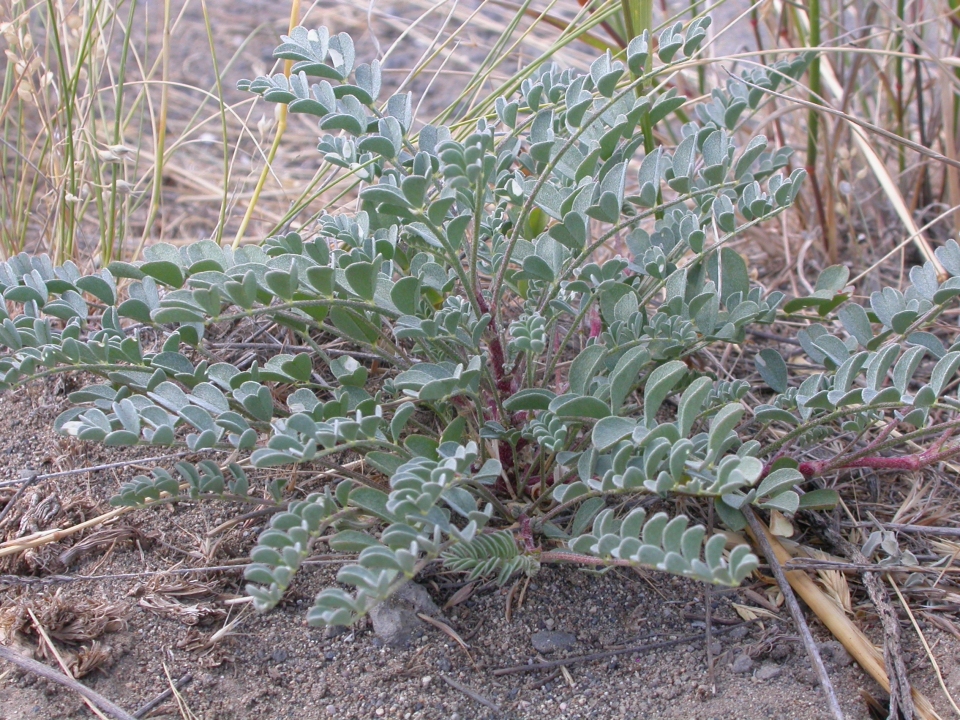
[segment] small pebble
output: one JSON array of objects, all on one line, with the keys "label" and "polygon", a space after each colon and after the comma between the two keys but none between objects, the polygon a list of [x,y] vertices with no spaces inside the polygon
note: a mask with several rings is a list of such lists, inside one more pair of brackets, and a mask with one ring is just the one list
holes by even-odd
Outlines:
[{"label": "small pebble", "polygon": [[557,631],[543,631],[535,633],[531,636],[531,641],[535,650],[542,653],[551,653],[557,651],[567,650],[573,647],[577,641],[576,634]]},{"label": "small pebble", "polygon": [[553,630],[555,626],[555,621],[551,618],[549,618],[544,621],[544,626],[545,626],[547,630]]},{"label": "small pebble", "polygon": [[792,654],[792,648],[790,644],[785,642],[776,644],[771,650],[770,656],[773,660],[782,661],[784,660]]},{"label": "small pebble", "polygon": [[737,641],[741,640],[745,638],[748,632],[748,628],[743,625],[736,627],[727,634],[727,637],[732,641]]},{"label": "small pebble", "polygon": [[740,674],[751,672],[754,664],[752,659],[747,654],[743,653],[736,657],[732,664],[732,672]]},{"label": "small pebble", "polygon": [[273,652],[271,656],[274,662],[281,663],[288,659],[288,652],[284,649],[278,649]]},{"label": "small pebble", "polygon": [[340,636],[348,631],[348,628],[345,626],[326,626],[323,631],[323,639],[332,639]]},{"label": "small pebble", "polygon": [[336,657],[335,653],[331,651],[328,651],[324,654],[325,660],[329,661],[333,661]]},{"label": "small pebble", "polygon": [[336,706],[332,705],[328,705],[327,707],[326,705],[326,710],[327,714],[333,716],[337,714]]},{"label": "small pebble", "polygon": [[755,674],[755,677],[760,680],[765,681],[773,679],[777,677],[781,674],[781,667],[773,663],[763,663]]},{"label": "small pebble", "polygon": [[822,656],[826,659],[831,661],[838,666],[846,666],[852,664],[853,660],[842,644],[835,640],[831,640],[823,643],[818,643],[818,648]]},{"label": "small pebble", "polygon": [[429,686],[432,681],[432,676],[426,675],[421,678],[421,682],[423,686],[424,687],[425,687]]}]

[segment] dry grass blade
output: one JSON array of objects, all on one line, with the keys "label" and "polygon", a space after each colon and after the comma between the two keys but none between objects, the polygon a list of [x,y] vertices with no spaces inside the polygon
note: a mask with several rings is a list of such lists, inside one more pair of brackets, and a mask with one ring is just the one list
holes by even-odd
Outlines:
[{"label": "dry grass blade", "polygon": [[163,596],[157,593],[142,597],[139,601],[140,607],[161,617],[174,620],[192,626],[220,619],[226,616],[226,611],[208,604],[200,603],[187,604]]},{"label": "dry grass blade", "polygon": [[169,668],[165,662],[163,665],[165,675],[168,681],[169,689],[176,702],[178,710],[184,720],[199,720],[198,716],[192,712],[185,700],[179,691],[181,687],[186,684],[179,681],[175,683],[170,673]]},{"label": "dry grass blade", "polygon": [[96,517],[65,529],[56,528],[39,532],[27,537],[14,539],[0,544],[0,557],[16,554],[23,551],[58,541],[92,527],[100,525],[132,511],[131,507],[120,507]]},{"label": "dry grass blade", "polygon": [[[845,574],[838,570],[830,570],[825,569],[817,571],[818,577],[826,593],[838,606],[844,612],[849,615],[853,615],[853,610],[850,589]],[[824,553],[811,549],[812,556],[819,559],[827,559]]]},{"label": "dry grass blade", "polygon": [[173,696],[174,692],[179,691],[193,680],[193,676],[190,672],[183,676],[173,685],[159,694],[158,696],[146,703],[133,713],[134,718],[142,718],[165,702],[168,699]]},{"label": "dry grass blade", "polygon": [[939,665],[908,603],[902,594],[897,584],[892,577],[887,576],[887,580],[895,592],[902,606],[908,615],[933,669],[945,696],[959,717],[960,715],[960,709],[946,685]]},{"label": "dry grass blade", "polygon": [[[888,692],[891,688],[881,653],[862,632],[815,583],[804,571],[786,570],[784,575],[793,589],[864,670]],[[913,701],[919,717],[923,720],[939,720],[939,716],[930,702],[923,694],[914,688],[912,692]],[[783,565],[790,561],[791,556],[776,537],[766,533],[769,542],[778,561]]]},{"label": "dry grass blade", "polygon": [[773,545],[775,538],[749,507],[744,507],[742,511],[752,536],[767,560],[784,597],[786,604],[806,650],[809,659],[816,673],[831,714],[838,720],[843,720],[844,716],[829,676],[801,609],[791,589]]},{"label": "dry grass blade", "polygon": [[744,621],[753,621],[764,617],[779,620],[784,619],[778,614],[768,609],[749,606],[738,603],[731,603],[731,606]]},{"label": "dry grass blade", "polygon": [[469,646],[465,640],[451,627],[448,624],[422,613],[417,613],[417,617],[438,629],[457,643],[461,648],[473,666],[477,668],[477,664],[470,651]]},{"label": "dry grass blade", "polygon": [[501,712],[500,708],[487,698],[475,690],[467,686],[452,679],[445,675],[441,674],[440,676],[447,684],[465,694],[473,700],[497,713]]},{"label": "dry grass blade", "polygon": [[6,603],[0,610],[0,640],[9,642],[20,633],[28,632],[29,618],[36,617],[47,634],[62,642],[82,643],[96,640],[106,633],[118,632],[126,628],[126,606],[96,601],[92,599],[68,597],[59,590],[53,594],[41,593],[21,595],[17,602]]},{"label": "dry grass blade", "polygon": [[446,602],[443,607],[443,610],[447,610],[466,601],[472,596],[476,586],[477,582],[472,582],[457,590]]},{"label": "dry grass blade", "polygon": [[[884,634],[883,655],[890,683],[889,714],[900,717],[904,720],[913,720],[916,712],[911,695],[911,685],[904,660],[901,641],[901,631],[900,624],[879,576],[873,572],[864,572],[862,577],[865,588],[879,615]],[[856,563],[868,563],[867,559],[856,545],[841,539],[840,545]]]},{"label": "dry grass blade", "polygon": [[121,542],[138,539],[143,536],[137,528],[127,525],[114,525],[94,533],[73,545],[58,556],[59,561],[66,566],[70,566],[83,554],[102,548],[107,548],[111,549]]}]

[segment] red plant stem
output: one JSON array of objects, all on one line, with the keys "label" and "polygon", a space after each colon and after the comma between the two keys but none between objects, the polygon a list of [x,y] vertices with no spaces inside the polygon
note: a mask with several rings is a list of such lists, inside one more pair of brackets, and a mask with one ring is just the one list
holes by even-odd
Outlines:
[{"label": "red plant stem", "polygon": [[816,477],[833,470],[859,468],[883,469],[909,471],[916,471],[933,464],[947,460],[960,454],[960,443],[945,450],[940,450],[943,441],[937,443],[934,447],[923,452],[910,455],[895,457],[872,456],[855,458],[848,460],[830,460],[805,462],[799,464],[798,469],[807,478]]},{"label": "red plant stem", "polygon": [[536,548],[535,547],[530,519],[527,515],[521,514],[519,518],[520,535],[524,542],[526,552],[534,552]]},{"label": "red plant stem", "polygon": [[[490,360],[493,369],[498,391],[504,396],[508,396],[516,391],[511,380],[504,371],[505,357],[495,318],[493,318],[490,326],[494,334],[489,342]],[[482,313],[490,313],[489,305],[481,293],[477,293],[477,303]]]},{"label": "red plant stem", "polygon": [[597,338],[601,334],[602,328],[601,316],[595,307],[591,309],[589,319],[590,324],[589,337],[592,339]]}]

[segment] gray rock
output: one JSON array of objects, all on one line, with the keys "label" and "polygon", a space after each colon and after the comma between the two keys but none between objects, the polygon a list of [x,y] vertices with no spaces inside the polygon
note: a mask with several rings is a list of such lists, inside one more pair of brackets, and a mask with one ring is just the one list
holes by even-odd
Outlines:
[{"label": "gray rock", "polygon": [[781,642],[774,645],[770,652],[770,656],[773,660],[782,661],[789,657],[792,654],[793,650],[792,646],[786,642]]},{"label": "gray rock", "polygon": [[832,640],[818,644],[818,648],[824,659],[830,661],[838,666],[848,666],[854,662],[852,658],[839,641]]},{"label": "gray rock", "polygon": [[328,626],[324,628],[322,635],[324,639],[333,639],[338,637],[347,632],[349,628],[345,626]]},{"label": "gray rock", "polygon": [[439,609],[422,586],[409,581],[404,585],[390,598],[377,606],[369,613],[376,635],[386,644],[395,647],[404,647],[410,644],[416,634],[423,631],[424,624],[417,616],[417,612],[432,616],[440,613]]},{"label": "gray rock", "polygon": [[557,651],[567,650],[571,648],[575,645],[577,639],[575,634],[561,631],[541,631],[531,635],[531,641],[534,649],[541,653],[551,653]]},{"label": "gray rock", "polygon": [[748,628],[744,625],[740,625],[732,629],[726,636],[730,641],[735,642],[743,639],[747,636],[748,632]]},{"label": "gray rock", "polygon": [[742,653],[735,658],[732,664],[732,672],[740,674],[747,673],[752,670],[754,663],[750,656],[745,653]]},{"label": "gray rock", "polygon": [[781,674],[781,667],[773,663],[763,663],[754,675],[757,679],[765,681],[773,679],[777,677]]}]

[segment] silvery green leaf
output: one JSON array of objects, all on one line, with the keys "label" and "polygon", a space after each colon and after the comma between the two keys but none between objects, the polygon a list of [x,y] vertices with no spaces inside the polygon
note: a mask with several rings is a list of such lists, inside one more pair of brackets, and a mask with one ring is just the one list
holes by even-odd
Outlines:
[{"label": "silvery green leaf", "polygon": [[839,309],[838,316],[844,327],[862,346],[866,347],[874,337],[870,322],[866,312],[861,305],[853,303],[848,303]]},{"label": "silvery green leaf", "polygon": [[571,535],[574,537],[581,535],[593,524],[598,513],[603,509],[605,502],[602,498],[595,498],[586,499],[578,509],[571,527]]},{"label": "silvery green leaf", "polygon": [[822,291],[834,294],[841,292],[845,287],[850,274],[849,266],[843,265],[833,265],[824,269],[820,274],[816,282],[815,291]]},{"label": "silvery green leaf", "polygon": [[749,170],[752,165],[767,147],[767,140],[765,136],[760,135],[753,138],[747,146],[735,165],[734,176],[736,180],[740,180]]},{"label": "silvery green leaf", "polygon": [[749,276],[745,261],[740,254],[728,247],[722,247],[720,251],[720,282],[719,291],[722,302],[726,305],[732,295],[739,292],[745,298],[749,291]]},{"label": "silvery green leaf", "polygon": [[777,392],[782,393],[787,390],[788,376],[786,363],[778,352],[771,348],[765,348],[756,355],[754,360],[755,366],[760,375],[767,384]]},{"label": "silvery green leaf", "polygon": [[657,368],[650,373],[644,386],[644,422],[647,427],[652,429],[656,424],[656,414],[665,399],[672,391],[681,378],[686,374],[687,367],[683,362],[675,360],[666,363]]},{"label": "silvery green leaf", "polygon": [[764,497],[778,494],[780,492],[804,481],[804,476],[797,470],[793,468],[781,468],[770,473],[761,483],[757,489],[757,496]]},{"label": "silvery green leaf", "polygon": [[800,500],[798,494],[792,490],[788,490],[759,504],[761,508],[776,509],[788,514],[792,514],[796,512],[799,507]]},{"label": "silvery green leaf", "polygon": [[687,437],[692,429],[694,421],[699,414],[709,394],[713,384],[709,377],[700,377],[693,381],[683,393],[678,403],[677,424],[681,437]]},{"label": "silvery green leaf", "polygon": [[957,371],[960,366],[960,351],[954,351],[946,354],[936,364],[931,374],[930,385],[937,397],[941,396],[948,382],[952,380]]},{"label": "silvery green leaf", "polygon": [[601,418],[594,426],[591,435],[593,446],[601,452],[609,449],[621,440],[631,435],[638,424],[633,420],[615,416]]},{"label": "silvery green leaf", "polygon": [[927,349],[922,346],[916,346],[911,348],[904,352],[894,368],[893,377],[893,384],[901,394],[905,393],[908,385],[916,371]]},{"label": "silvery green leaf", "polygon": [[715,461],[728,436],[738,424],[745,410],[737,403],[731,403],[724,406],[711,421],[708,437],[709,460]]},{"label": "silvery green leaf", "polygon": [[[650,353],[646,348],[640,347],[630,348],[619,360],[610,377],[610,404],[611,412],[618,413],[625,399],[637,381],[639,371],[650,359]],[[648,379],[646,394],[651,392]],[[623,297],[636,297],[631,294]]]},{"label": "silvery green leaf", "polygon": [[932,262],[928,262],[921,266],[915,266],[911,268],[909,275],[912,283],[918,294],[927,299],[933,302],[934,296],[939,288],[940,284],[937,277],[937,271]]}]

